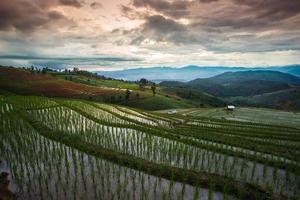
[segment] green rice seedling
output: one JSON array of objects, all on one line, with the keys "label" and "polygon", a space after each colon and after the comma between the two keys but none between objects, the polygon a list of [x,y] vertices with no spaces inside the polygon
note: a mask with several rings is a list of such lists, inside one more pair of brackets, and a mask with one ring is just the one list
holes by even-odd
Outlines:
[{"label": "green rice seedling", "polygon": [[[17,130],[21,133],[16,133],[13,140],[9,133],[0,134],[0,141],[1,155],[5,154],[7,159],[22,163],[28,160],[28,164],[19,164],[15,167],[11,166],[15,178],[20,184],[33,182],[27,192],[33,195],[33,189],[46,191],[42,198],[50,197],[47,193],[53,192],[53,199],[65,198],[70,199],[80,198],[101,199],[121,198],[125,199],[129,197],[135,199],[141,197],[145,199],[154,197],[165,198],[170,197],[173,193],[180,194],[178,198],[186,198],[187,194],[182,195],[182,191],[175,188],[171,182],[164,183],[166,180],[151,178],[143,173],[153,173],[150,169],[144,170],[138,164],[138,177],[136,170],[132,170],[132,175],[129,175],[130,179],[114,164],[97,164],[97,171],[94,167],[95,157],[87,155],[84,160],[81,153],[75,153],[73,142],[79,141],[83,144],[89,143],[94,149],[89,151],[92,155],[97,148],[105,148],[119,153],[118,155],[128,154],[128,158],[141,159],[168,167],[177,167],[188,172],[182,173],[184,183],[192,180],[188,175],[193,169],[196,174],[200,171],[206,172],[210,176],[209,172],[228,176],[234,180],[253,183],[252,177],[258,177],[255,165],[265,158],[266,162],[265,167],[267,171],[265,175],[265,180],[272,178],[268,172],[268,168],[274,167],[274,163],[281,163],[296,165],[297,163],[289,159],[283,160],[277,155],[285,155],[277,148],[272,148],[271,140],[264,141],[264,135],[270,136],[269,132],[255,132],[253,138],[247,139],[249,133],[242,130],[253,126],[236,123],[232,125],[225,121],[218,122],[206,120],[203,124],[207,124],[202,134],[197,135],[192,128],[199,129],[198,125],[185,125],[190,132],[186,131],[170,130],[166,126],[158,130],[157,126],[145,123],[147,120],[154,121],[151,116],[145,116],[120,109],[108,112],[94,110],[90,116],[81,110],[76,111],[73,107],[78,108],[86,103],[81,102],[77,105],[68,107],[59,105],[40,107],[32,101],[32,105],[26,105],[30,118],[50,129],[54,134],[61,133],[61,142],[66,141],[72,148],[67,148],[42,137],[35,131],[27,135],[26,130],[33,127],[25,128],[17,123],[12,123],[7,120],[3,120],[1,126],[6,129]],[[255,154],[247,148],[252,144],[250,140],[262,142],[270,149],[270,156],[262,152]],[[289,170],[285,170],[286,174],[284,178],[290,173],[289,183],[282,193],[284,194],[291,189],[291,185],[295,182],[294,167]],[[282,185],[282,177],[276,172],[276,184],[272,185],[274,193],[279,192],[276,188]],[[146,121],[123,117],[112,112],[123,112],[138,118],[145,118]],[[27,176],[37,177],[43,174],[41,181],[36,180],[27,181]],[[53,173],[52,179],[56,184],[52,188],[49,179]],[[135,192],[142,190],[142,194],[138,195],[131,189],[136,188]],[[124,180],[130,180],[129,185],[124,184]],[[197,196],[196,188],[193,188],[194,192],[193,196]],[[210,196],[213,196],[214,187],[212,187]],[[27,170],[32,172],[22,173],[21,170]],[[31,149],[38,149],[39,155]],[[117,119],[110,124],[109,119]],[[245,144],[239,144],[245,138]],[[276,137],[283,136],[276,132]],[[64,139],[70,137],[70,142]],[[251,173],[251,178],[245,176]],[[116,158],[115,163],[121,162]],[[171,180],[176,177],[173,173]],[[259,185],[263,187],[263,180]],[[247,164],[253,167],[248,169]],[[161,118],[155,122],[160,123]],[[109,115],[112,118],[104,118]],[[167,190],[161,190],[166,186]],[[233,134],[229,133],[232,128]],[[214,135],[214,131],[219,132]],[[70,175],[74,173],[74,178]],[[234,126],[240,127],[235,129]],[[191,186],[185,185],[186,188]]]},{"label": "green rice seedling", "polygon": [[258,162],[254,162],[253,166],[252,164],[251,178],[251,182],[255,181],[254,180],[254,176],[256,171],[257,163]]}]

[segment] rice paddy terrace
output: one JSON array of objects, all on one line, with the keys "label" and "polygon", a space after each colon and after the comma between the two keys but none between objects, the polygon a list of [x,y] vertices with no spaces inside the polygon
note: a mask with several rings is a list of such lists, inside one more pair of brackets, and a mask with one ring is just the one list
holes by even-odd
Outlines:
[{"label": "rice paddy terrace", "polygon": [[169,115],[143,111],[120,106],[87,101],[29,96],[1,96],[0,101],[0,172],[9,172],[10,188],[20,199],[159,199],[300,199],[300,129],[294,127],[235,121],[197,116]]}]

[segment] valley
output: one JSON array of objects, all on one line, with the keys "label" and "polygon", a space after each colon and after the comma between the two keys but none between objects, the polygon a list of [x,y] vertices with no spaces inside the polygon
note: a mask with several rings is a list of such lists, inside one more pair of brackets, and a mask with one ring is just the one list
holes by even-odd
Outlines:
[{"label": "valley", "polygon": [[[82,71],[72,72],[41,71],[6,67],[0,69],[0,116],[1,120],[0,135],[0,173],[6,176],[6,185],[1,186],[0,198],[21,199],[199,199],[217,200],[236,199],[295,199],[299,198],[300,172],[299,160],[300,144],[300,114],[296,110],[292,112],[265,108],[236,106],[234,110],[226,110],[228,100],[222,96],[218,97],[196,88],[188,88],[182,85],[157,85],[154,92],[152,82],[145,80],[146,84],[141,87],[141,81],[126,81],[109,78]],[[287,84],[288,91],[296,87],[293,82]],[[291,79],[297,83],[298,79]]]}]

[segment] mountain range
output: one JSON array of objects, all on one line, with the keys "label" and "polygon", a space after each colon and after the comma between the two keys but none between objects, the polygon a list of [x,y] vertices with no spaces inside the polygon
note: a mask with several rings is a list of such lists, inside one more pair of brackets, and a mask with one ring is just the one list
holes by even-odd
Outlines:
[{"label": "mountain range", "polygon": [[251,70],[250,71],[228,72],[208,78],[199,78],[188,82],[170,81],[164,81],[160,83],[160,86],[168,88],[175,88],[187,90],[195,90],[209,94],[222,99],[223,100],[228,103],[232,103],[245,106],[260,106],[276,108],[295,108],[300,109],[300,77],[295,76],[290,74],[277,71],[259,70],[255,71]]},{"label": "mountain range", "polygon": [[222,66],[210,67],[189,65],[184,67],[179,68],[171,67],[163,67],[141,68],[129,69],[117,71],[94,71],[98,74],[117,79],[120,79],[132,81],[141,80],[139,79],[144,78],[158,83],[166,80],[179,81],[185,82],[193,80],[199,78],[207,78],[211,77],[227,72],[233,72],[253,70],[258,71],[276,71],[290,74],[296,76],[300,76],[300,65],[279,66],[273,67],[258,67],[254,68],[238,67],[226,67]]}]

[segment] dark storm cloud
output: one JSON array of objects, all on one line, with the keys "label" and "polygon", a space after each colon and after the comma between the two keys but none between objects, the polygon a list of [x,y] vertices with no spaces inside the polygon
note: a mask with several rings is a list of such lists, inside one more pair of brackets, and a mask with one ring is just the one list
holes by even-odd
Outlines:
[{"label": "dark storm cloud", "polygon": [[251,27],[259,27],[280,22],[283,20],[296,16],[300,13],[300,0],[223,0],[194,0],[190,1],[182,0],[171,1],[163,0],[132,0],[132,6],[136,8],[144,8],[151,9],[163,15],[176,19],[184,18],[189,19],[194,23],[201,23],[204,25],[215,27],[223,27],[225,26],[234,28]]},{"label": "dark storm cloud", "polygon": [[233,0],[236,4],[248,6],[250,11],[256,13],[256,17],[259,18],[267,18],[277,20],[288,18],[296,15],[300,13],[300,1],[298,0],[286,0],[288,1],[280,0],[263,0],[265,1],[257,0]]},{"label": "dark storm cloud", "polygon": [[174,32],[182,32],[186,30],[185,26],[176,22],[175,21],[171,19],[167,19],[164,17],[160,15],[155,15],[153,16],[149,16],[146,20],[145,24],[143,26],[143,31],[148,32],[154,31],[155,32],[163,34],[166,34]]},{"label": "dark storm cloud", "polygon": [[150,40],[153,40],[157,42],[165,42],[177,45],[197,45],[202,48],[207,50],[219,52],[259,52],[270,51],[293,50],[300,50],[299,45],[300,37],[298,36],[299,32],[284,32],[273,34],[271,38],[269,35],[262,36],[258,36],[256,32],[250,33],[229,32],[229,33],[222,31],[212,31],[204,29],[201,26],[193,24],[182,24],[171,19],[166,18],[160,15],[156,15],[154,16],[149,16],[145,18],[145,23],[140,28],[134,29],[125,34],[128,35],[132,35],[130,45],[141,45]]},{"label": "dark storm cloud", "polygon": [[67,20],[67,17],[61,13],[57,11],[52,11],[51,8],[60,5],[76,7],[80,7],[82,5],[78,1],[74,0],[42,0],[44,1],[36,0],[0,0],[0,30],[4,31],[13,30],[18,30],[24,32],[29,32],[39,27],[59,21]]},{"label": "dark storm cloud", "polygon": [[194,35],[189,31],[189,27],[185,25],[179,23],[171,19],[168,19],[161,15],[152,15],[154,16],[149,16],[145,18],[145,22],[140,29],[134,29],[125,34],[130,34],[134,35],[133,39],[131,40],[131,44],[137,45],[148,39],[154,40],[158,42],[170,42],[176,44],[187,44],[198,43],[201,38],[201,35]]},{"label": "dark storm cloud", "polygon": [[103,6],[101,3],[97,2],[92,2],[90,5],[91,8],[97,9],[98,8],[102,8]]},{"label": "dark storm cloud", "polygon": [[141,35],[133,39],[130,43],[132,45],[138,45],[143,42],[146,38],[143,36]]},{"label": "dark storm cloud", "polygon": [[[290,18],[295,17],[299,18],[300,12],[300,0],[290,0],[286,1],[278,0],[263,0],[265,1],[257,0],[233,0],[229,2],[224,12],[218,14],[214,16],[207,15],[205,19],[201,16],[202,21],[201,23],[208,26],[220,28],[225,27],[229,27],[235,29],[244,29],[252,31],[256,31],[256,29],[270,29],[275,27],[281,29],[282,26],[292,23],[292,21],[285,21]],[[235,8],[236,11],[231,10],[231,6]],[[296,24],[290,26],[295,26]]]},{"label": "dark storm cloud", "polygon": [[200,3],[209,3],[218,1],[220,0],[199,0]]},{"label": "dark storm cloud", "polygon": [[205,4],[218,1],[219,0],[194,0],[190,1],[184,0],[176,0],[172,1],[162,0],[133,0],[133,6],[139,8],[143,7],[146,8],[155,10],[155,11],[165,15],[168,16],[172,17],[176,19],[188,17],[188,16],[192,13],[190,12],[192,7],[199,4],[199,3],[203,3]]},{"label": "dark storm cloud", "polygon": [[155,10],[155,11],[163,13],[163,14],[171,16],[175,18],[179,18],[185,16],[189,14],[189,12],[188,8],[190,4],[190,2],[186,1],[174,1],[172,2],[160,0],[133,0],[133,6],[138,7],[147,7]]},{"label": "dark storm cloud", "polygon": [[[189,35],[187,27],[183,25],[178,23],[172,19],[168,19],[160,15],[153,15],[155,16],[150,16],[146,18],[146,21],[143,26],[141,32],[142,36],[146,38],[154,39],[154,40],[163,42],[168,41],[179,44],[180,43],[188,43],[192,39]],[[142,39],[142,38],[138,39],[141,43]]]},{"label": "dark storm cloud", "polygon": [[[149,39],[159,42],[167,42],[180,45],[184,44],[189,45],[198,45],[203,47],[208,50],[217,51],[238,51],[243,52],[264,51],[287,50],[298,50],[297,44],[299,44],[300,40],[298,36],[300,33],[300,0],[289,0],[287,1],[279,0],[196,0],[192,1],[178,0],[169,1],[165,0],[133,0],[131,6],[127,7],[133,17],[138,15],[142,8],[147,9],[150,14],[139,17],[144,20],[144,24],[133,30],[131,44],[138,45]],[[189,21],[183,24],[181,19]],[[153,11],[159,14],[153,16]]]},{"label": "dark storm cloud", "polygon": [[123,16],[131,20],[142,19],[143,19],[148,16],[149,16],[149,13],[144,11],[145,12],[140,12],[138,11],[134,8],[128,6],[122,5],[119,7],[121,8],[121,12],[122,16]]},{"label": "dark storm cloud", "polygon": [[134,58],[115,57],[51,57],[33,56],[15,55],[0,55],[0,59],[4,59],[23,60],[49,60],[68,61],[83,61],[81,60],[88,61],[104,61],[119,62],[136,61],[140,61],[140,59]]},{"label": "dark storm cloud", "polygon": [[59,2],[61,5],[70,6],[77,7],[78,8],[82,6],[80,2],[76,0],[59,0]]}]

